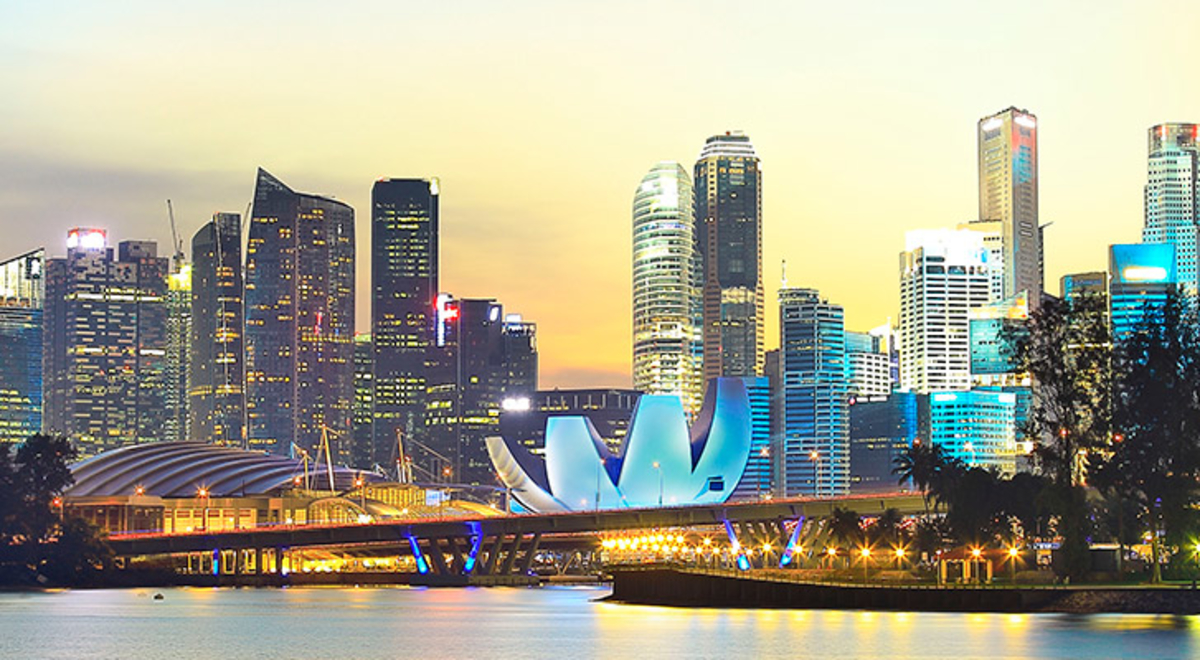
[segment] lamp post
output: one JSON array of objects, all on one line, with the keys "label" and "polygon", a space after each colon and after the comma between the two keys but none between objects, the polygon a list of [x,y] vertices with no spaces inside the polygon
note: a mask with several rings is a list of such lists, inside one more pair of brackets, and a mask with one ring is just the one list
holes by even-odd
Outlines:
[{"label": "lamp post", "polygon": [[977,467],[976,451],[973,442],[968,441],[963,444],[963,449],[971,454],[971,463],[970,465],[972,468]]},{"label": "lamp post", "polygon": [[659,461],[655,461],[651,464],[653,468],[658,471],[660,485],[658,501],[658,506],[662,507],[663,503],[664,481],[663,473]]},{"label": "lamp post", "polygon": [[868,580],[868,571],[869,567],[868,563],[871,556],[871,552],[870,548],[864,546],[860,551],[860,555],[863,563],[864,579],[865,584]]},{"label": "lamp post", "polygon": [[814,463],[815,468],[814,491],[814,495],[820,497],[821,477],[821,468],[820,455],[818,451],[814,450],[810,452],[809,457]]},{"label": "lamp post", "polygon": [[758,501],[763,499],[762,487],[764,478],[770,473],[769,466],[769,462],[770,452],[769,448],[764,446],[760,449],[759,456],[763,459],[761,462],[761,468],[756,479],[757,497]]},{"label": "lamp post", "polygon": [[365,507],[365,498],[364,477],[360,472],[355,478],[354,483],[354,487],[359,490],[360,500],[360,508],[365,516],[366,512]]},{"label": "lamp post", "polygon": [[600,458],[597,464],[596,473],[595,509],[598,511],[600,507],[601,472],[606,463],[606,458]]},{"label": "lamp post", "polygon": [[200,528],[201,531],[207,531],[207,526],[209,510],[209,490],[205,487],[201,486],[196,493],[203,503],[202,514],[202,518]]}]

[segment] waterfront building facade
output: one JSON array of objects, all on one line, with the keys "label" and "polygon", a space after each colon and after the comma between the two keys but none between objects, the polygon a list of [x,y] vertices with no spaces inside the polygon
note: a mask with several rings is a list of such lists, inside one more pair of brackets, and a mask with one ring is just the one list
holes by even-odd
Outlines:
[{"label": "waterfront building facade", "polygon": [[1027,292],[1033,309],[1038,306],[1043,289],[1041,233],[1038,214],[1038,165],[1037,118],[1027,111],[1011,107],[979,120],[977,134],[978,146],[979,220],[1000,222],[1004,255],[1004,297],[1012,297],[1023,291]]},{"label": "waterfront building facade", "polygon": [[42,364],[46,252],[40,248],[0,262],[0,443],[17,443],[42,430],[43,368]]},{"label": "waterfront building facade", "polygon": [[632,211],[633,251],[633,388],[652,395],[672,395],[680,397],[686,410],[693,415],[699,408],[703,389],[702,365],[703,353],[700,288],[696,276],[699,271],[691,180],[682,166],[674,162],[662,162],[655,165],[642,180],[634,196]]},{"label": "waterfront building facade", "polygon": [[718,377],[741,377],[762,375],[764,348],[764,291],[762,277],[762,183],[760,161],[748,137],[737,131],[709,137],[694,168],[696,241],[702,289],[703,378],[705,382]]},{"label": "waterfront building facade", "polygon": [[842,307],[822,299],[815,289],[785,288],[780,290],[781,341],[780,356],[783,390],[783,440],[782,491],[785,496],[833,496],[846,494],[849,488],[849,441],[844,314]]},{"label": "waterfront building facade", "polygon": [[328,439],[336,461],[347,461],[352,440],[354,287],[355,241],[353,208],[337,200],[296,192],[261,168],[257,178],[247,249],[245,287],[248,447],[284,455],[301,449],[315,456],[324,436]]},{"label": "waterfront building facade", "polygon": [[372,188],[371,249],[371,330],[373,357],[372,445],[375,463],[394,456],[398,432],[422,435],[430,353],[434,341],[435,303],[439,290],[439,183],[436,178],[422,179],[391,178],[378,180]]}]

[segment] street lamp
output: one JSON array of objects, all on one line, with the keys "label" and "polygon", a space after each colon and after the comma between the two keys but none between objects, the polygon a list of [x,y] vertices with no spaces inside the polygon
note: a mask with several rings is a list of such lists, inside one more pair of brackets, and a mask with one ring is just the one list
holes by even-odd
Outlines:
[{"label": "street lamp", "polygon": [[977,462],[974,444],[970,441],[966,441],[963,445],[964,450],[971,453],[971,467],[977,467]]},{"label": "street lamp", "polygon": [[360,500],[360,508],[364,514],[366,513],[365,506],[365,496],[364,479],[363,475],[360,473],[356,475],[353,483],[355,488],[359,490]]},{"label": "street lamp", "polygon": [[606,463],[606,458],[601,457],[598,461],[596,471],[595,510],[599,511],[600,505],[601,472]]},{"label": "street lamp", "polygon": [[760,471],[756,479],[757,497],[759,500],[763,499],[762,487],[763,481],[770,473],[770,466],[767,460],[770,456],[770,449],[765,446],[760,449],[759,456],[763,459]]},{"label": "street lamp", "polygon": [[664,481],[663,473],[659,461],[655,461],[651,464],[653,468],[658,471],[660,484],[658,502],[658,506],[662,507],[663,503]]},{"label": "street lamp", "polygon": [[869,566],[868,563],[871,556],[871,548],[863,546],[860,550],[860,554],[863,565],[864,577],[864,584],[868,579],[868,570]]},{"label": "street lamp", "polygon": [[820,454],[817,450],[810,451],[809,458],[814,462],[815,468],[815,481],[814,494],[819,497],[820,496],[821,476],[821,469]]},{"label": "street lamp", "polygon": [[198,488],[197,493],[198,498],[202,500],[204,506],[200,528],[201,531],[207,531],[207,526],[209,510],[209,491],[206,487],[202,486]]},{"label": "street lamp", "polygon": [[1014,545],[1008,548],[1007,552],[1010,565],[1010,576],[1013,583],[1015,584],[1016,565],[1019,558],[1019,554],[1020,552],[1018,547]]}]

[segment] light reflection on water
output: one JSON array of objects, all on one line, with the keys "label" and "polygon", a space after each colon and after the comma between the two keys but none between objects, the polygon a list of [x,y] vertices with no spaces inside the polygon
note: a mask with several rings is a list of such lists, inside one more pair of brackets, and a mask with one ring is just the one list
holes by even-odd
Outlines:
[{"label": "light reflection on water", "polygon": [[262,658],[699,658],[813,657],[822,658],[1087,658],[1191,658],[1200,656],[1200,617],[1133,615],[975,614],[843,611],[685,609],[630,606],[595,601],[609,591],[593,587],[531,589],[416,589],[402,588],[247,590],[163,589],[164,601],[152,600],[155,590],[76,591],[28,594],[0,594],[0,658],[168,658],[172,660]]}]

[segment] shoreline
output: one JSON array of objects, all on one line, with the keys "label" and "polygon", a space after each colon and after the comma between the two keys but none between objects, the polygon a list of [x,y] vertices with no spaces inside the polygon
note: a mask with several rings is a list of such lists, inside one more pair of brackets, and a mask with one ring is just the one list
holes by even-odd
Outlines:
[{"label": "shoreline", "polygon": [[1099,614],[1106,613],[1200,615],[1200,590],[1185,587],[1155,586],[984,586],[882,585],[802,582],[776,578],[770,579],[739,573],[667,568],[613,570],[613,594],[604,600],[619,603],[676,607],[702,607],[748,609],[846,609],[892,611],[1047,613]]}]

